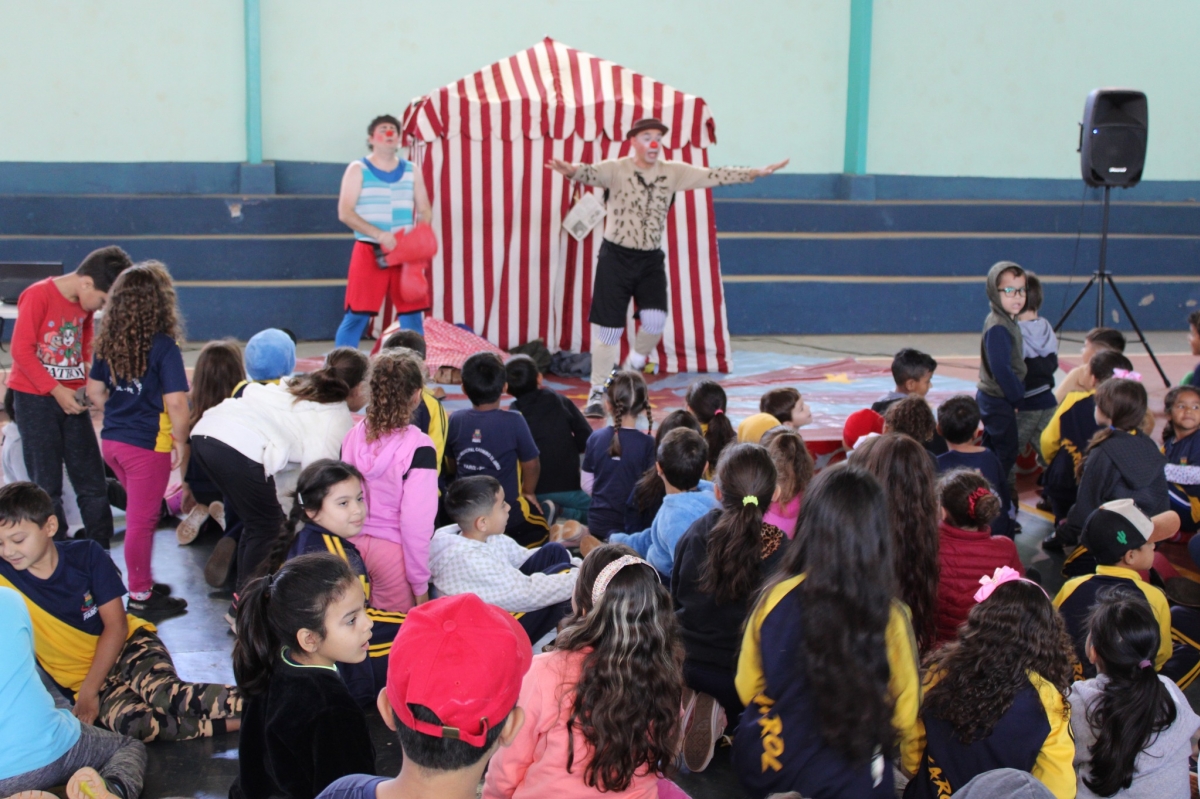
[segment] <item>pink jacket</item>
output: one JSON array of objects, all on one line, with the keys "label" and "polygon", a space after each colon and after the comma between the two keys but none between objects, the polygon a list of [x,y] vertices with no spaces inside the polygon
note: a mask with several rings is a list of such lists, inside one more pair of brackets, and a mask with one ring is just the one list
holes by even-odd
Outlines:
[{"label": "pink jacket", "polygon": [[802,495],[797,495],[783,507],[777,502],[772,502],[763,518],[764,522],[778,527],[784,532],[788,539],[792,539],[795,535]]},{"label": "pink jacket", "polygon": [[430,575],[428,563],[438,499],[436,452],[432,440],[415,426],[409,425],[372,442],[367,442],[365,420],[360,420],[344,438],[341,453],[342,460],[357,467],[365,478],[364,494],[369,514],[361,534],[402,546],[407,580],[416,595],[427,592]]},{"label": "pink jacket", "polygon": [[657,799],[659,775],[651,773],[635,776],[630,787],[624,792],[603,794],[585,784],[583,777],[587,764],[587,745],[578,727],[574,733],[574,759],[571,772],[567,771],[568,738],[567,723],[574,698],[573,686],[578,682],[585,653],[556,651],[534,656],[531,667],[525,675],[517,705],[523,709],[525,717],[524,725],[511,745],[499,749],[489,764],[482,795],[484,799],[529,799],[544,797],[559,799],[609,797],[616,799]]}]

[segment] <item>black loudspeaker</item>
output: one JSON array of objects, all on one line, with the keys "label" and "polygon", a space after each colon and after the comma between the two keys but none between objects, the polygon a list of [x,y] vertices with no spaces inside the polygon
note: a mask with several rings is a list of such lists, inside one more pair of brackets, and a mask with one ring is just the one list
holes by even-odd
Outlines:
[{"label": "black loudspeaker", "polygon": [[1081,169],[1083,180],[1091,187],[1134,187],[1140,180],[1143,172],[1147,143],[1148,118],[1147,99],[1143,92],[1127,89],[1102,88],[1093,90],[1087,97],[1080,133]]}]

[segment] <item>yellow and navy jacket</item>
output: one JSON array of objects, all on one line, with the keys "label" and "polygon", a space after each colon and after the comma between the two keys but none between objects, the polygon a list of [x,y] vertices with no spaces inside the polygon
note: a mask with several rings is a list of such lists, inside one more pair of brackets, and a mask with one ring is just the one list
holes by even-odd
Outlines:
[{"label": "yellow and navy jacket", "polygon": [[1122,566],[1098,565],[1095,573],[1074,578],[1064,584],[1052,602],[1063,616],[1075,645],[1081,669],[1076,671],[1080,679],[1096,677],[1096,669],[1088,660],[1085,649],[1087,636],[1087,619],[1097,600],[1098,593],[1105,589],[1139,591],[1145,596],[1160,627],[1160,647],[1155,659],[1155,668],[1160,670],[1172,655],[1171,611],[1166,597],[1160,589],[1143,581],[1137,572]]},{"label": "yellow and navy jacket", "polygon": [[1173,681],[1183,690],[1187,690],[1200,674],[1200,610],[1182,606],[1172,606],[1171,614],[1172,655],[1160,671],[1161,675]]},{"label": "yellow and navy jacket", "polygon": [[[1074,768],[1075,746],[1070,723],[1069,705],[1056,687],[1034,672],[1028,672],[1029,684],[1017,693],[1012,704],[987,736],[967,744],[960,741],[952,725],[928,712],[922,712],[917,735],[903,754],[904,763],[917,761],[920,765],[905,791],[904,799],[946,799],[980,773],[1002,768],[1010,768],[1030,773],[1044,784],[1057,799],[1074,799],[1077,786]],[[931,689],[940,675],[926,675],[925,690]]]},{"label": "yellow and navy jacket", "polygon": [[1072,492],[1077,488],[1076,471],[1083,458],[1083,453],[1092,437],[1100,428],[1094,419],[1095,407],[1094,391],[1068,393],[1058,407],[1054,415],[1041,434],[1040,449],[1047,468],[1043,483],[1053,491]]},{"label": "yellow and navy jacket", "polygon": [[436,451],[437,469],[439,476],[441,472],[447,437],[447,416],[442,402],[428,389],[422,388],[422,403],[414,410],[411,422],[432,439]]},{"label": "yellow and navy jacket", "polygon": [[[74,698],[92,665],[99,637],[105,627],[99,613],[100,607],[125,595],[126,591],[119,572],[107,553],[93,539],[55,542],[60,562],[52,577],[44,580],[14,568],[6,561],[0,559],[0,586],[12,588],[22,595],[32,620],[35,654],[38,662],[64,693]],[[155,629],[149,622],[128,614],[128,637],[140,628]],[[12,642],[0,642],[7,647]]]},{"label": "yellow and navy jacket", "polygon": [[[765,796],[775,792],[798,791],[805,796],[849,796],[891,799],[894,794],[890,756],[885,755],[871,764],[854,768],[842,754],[824,743],[809,682],[802,665],[805,629],[804,594],[797,589],[805,578],[803,574],[779,582],[765,595],[748,617],[737,667],[736,688],[746,707],[734,740],[733,761],[741,783],[753,796]],[[912,748],[912,738],[916,735],[921,691],[918,673],[917,648],[908,609],[897,600],[893,604],[886,632],[887,657],[890,670],[890,692],[895,704],[892,723],[901,738],[901,752]]]},{"label": "yellow and navy jacket", "polygon": [[1167,460],[1166,473],[1171,509],[1179,513],[1184,531],[1194,531],[1200,528],[1200,436],[1194,433],[1181,439],[1175,438],[1165,439],[1162,451]]}]

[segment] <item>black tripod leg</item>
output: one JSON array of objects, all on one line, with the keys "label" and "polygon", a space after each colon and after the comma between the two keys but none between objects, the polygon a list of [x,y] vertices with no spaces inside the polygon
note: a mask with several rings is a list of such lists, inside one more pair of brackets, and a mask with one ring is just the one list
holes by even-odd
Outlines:
[{"label": "black tripod leg", "polygon": [[1099,273],[1093,273],[1092,277],[1088,281],[1055,326],[1053,331],[1057,334],[1075,309],[1079,304],[1097,279]]},{"label": "black tripod leg", "polygon": [[1152,350],[1139,326],[1120,293],[1111,275],[1105,274],[1106,281],[1111,288],[1120,305],[1134,329],[1161,377],[1166,387],[1170,388],[1171,384],[1158,360]]}]

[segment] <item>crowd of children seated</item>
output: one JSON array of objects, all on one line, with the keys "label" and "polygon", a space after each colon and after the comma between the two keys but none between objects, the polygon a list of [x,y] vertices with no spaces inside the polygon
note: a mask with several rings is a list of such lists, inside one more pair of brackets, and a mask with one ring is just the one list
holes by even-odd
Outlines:
[{"label": "crowd of children seated", "polygon": [[[282,330],[204,346],[189,382],[181,355],[182,323],[169,270],[111,247],[91,253],[74,273],[35,284],[21,296],[7,406],[22,435],[4,454],[25,468],[0,491],[0,797],[63,786],[70,799],[137,799],[151,743],[241,732],[234,799],[401,799],[405,797],[686,797],[674,777],[704,771],[722,745],[746,794],[851,797],[986,795],[1187,797],[1199,719],[1181,692],[1200,672],[1200,609],[1169,599],[1155,567],[1156,545],[1200,528],[1200,393],[1189,379],[1167,394],[1162,446],[1153,441],[1154,413],[1117,330],[1089,331],[1079,366],[1055,389],[1059,341],[1043,318],[1037,277],[1010,261],[988,272],[978,392],[928,404],[936,359],[906,347],[892,361],[895,389],[846,421],[843,453],[818,471],[802,434],[813,413],[794,387],[766,391],[755,414],[734,425],[720,381],[695,380],[682,396],[684,407],[657,419],[643,372],[615,369],[605,389],[606,419],[595,431],[573,402],[547,387],[532,357],[473,353],[460,369],[470,408],[447,414],[429,383],[421,334],[401,330],[370,359],[355,348],[333,348],[316,371],[295,375],[295,342]],[[219,538],[204,577],[231,592],[233,686],[183,681],[154,626],[188,607],[152,574],[152,547],[165,507],[185,545],[207,528]],[[1044,504],[1057,523],[1046,550],[1070,549],[1064,586],[1052,597],[1017,554],[1015,462],[1029,449],[1042,461]],[[378,776],[368,714],[378,713],[404,752],[400,774]],[[126,511],[123,571],[107,553],[116,498]],[[1200,354],[1200,311],[1190,317],[1192,351]],[[87,406],[103,412],[98,440]]]}]

